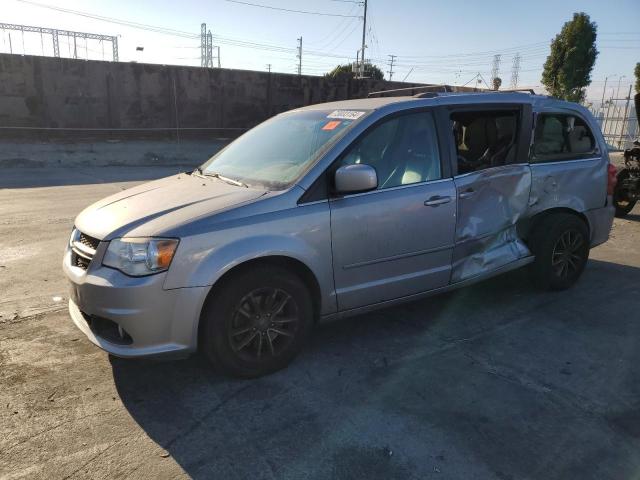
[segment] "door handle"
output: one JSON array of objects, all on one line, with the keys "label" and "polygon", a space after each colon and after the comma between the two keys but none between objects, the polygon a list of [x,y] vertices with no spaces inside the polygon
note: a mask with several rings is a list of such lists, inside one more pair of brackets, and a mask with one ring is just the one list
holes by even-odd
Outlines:
[{"label": "door handle", "polygon": [[448,203],[451,201],[451,197],[447,196],[433,196],[424,202],[424,206],[436,207],[440,205]]},{"label": "door handle", "polygon": [[474,195],[475,193],[475,191],[471,188],[470,188],[459,194],[459,198],[463,199],[468,198]]}]

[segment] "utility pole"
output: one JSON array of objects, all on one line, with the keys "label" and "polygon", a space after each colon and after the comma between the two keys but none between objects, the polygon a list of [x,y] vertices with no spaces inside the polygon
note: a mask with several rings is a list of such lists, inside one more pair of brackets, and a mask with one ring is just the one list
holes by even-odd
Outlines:
[{"label": "utility pole", "polygon": [[270,63],[266,65],[268,69],[268,72],[271,73],[271,69],[272,63],[271,65]]},{"label": "utility pole", "polygon": [[365,62],[366,35],[366,31],[367,9],[367,0],[364,0],[364,4],[363,27],[362,36],[361,57],[362,57],[360,69],[360,78],[364,78]]},{"label": "utility pole", "polygon": [[389,62],[390,70],[388,71],[389,75],[389,81],[392,81],[393,75],[393,68],[395,60],[397,57],[396,55],[388,55],[390,58]]},{"label": "utility pole", "polygon": [[297,48],[298,52],[296,56],[298,60],[298,67],[297,71],[298,75],[301,75],[302,71],[302,37],[300,37],[296,40],[298,40],[298,46]]},{"label": "utility pole", "polygon": [[217,51],[217,60],[218,68],[221,68],[220,48],[220,46],[218,46],[216,47]]}]

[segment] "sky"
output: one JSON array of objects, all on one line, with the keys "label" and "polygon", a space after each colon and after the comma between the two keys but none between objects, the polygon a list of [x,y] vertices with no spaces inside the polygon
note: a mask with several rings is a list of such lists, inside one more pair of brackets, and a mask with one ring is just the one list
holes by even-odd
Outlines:
[{"label": "sky", "polygon": [[[607,77],[606,97],[625,97],[633,80],[633,68],[640,59],[640,9],[637,0],[540,0],[528,2],[501,0],[478,2],[419,0],[368,0],[366,36],[366,57],[381,68],[389,79],[389,55],[396,55],[392,79],[416,82],[473,85],[480,77],[490,84],[493,55],[501,55],[499,72],[504,88],[510,87],[513,61],[517,53],[521,56],[518,87],[541,91],[540,78],[551,40],[576,11],[585,11],[598,26],[598,55],[587,97],[599,103]],[[302,73],[321,76],[338,64],[353,61],[362,41],[362,3],[356,0],[83,0],[0,0],[0,22],[118,36],[120,61],[200,66],[200,25],[205,22],[213,37],[213,44],[220,47],[220,61],[223,68],[262,70],[289,73],[297,73],[297,39],[302,37]],[[0,29],[0,52],[53,55],[51,36]],[[98,41],[77,39],[78,57],[111,60],[110,44]],[[71,56],[73,42],[60,36],[61,56]],[[134,28],[131,23],[144,24],[143,28]],[[291,12],[286,9],[313,13]]]}]

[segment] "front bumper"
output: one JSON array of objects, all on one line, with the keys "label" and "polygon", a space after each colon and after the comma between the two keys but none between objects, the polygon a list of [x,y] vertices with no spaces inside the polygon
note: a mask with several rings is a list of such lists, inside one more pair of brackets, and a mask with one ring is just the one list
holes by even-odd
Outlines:
[{"label": "front bumper", "polygon": [[[162,273],[145,277],[129,277],[118,271],[101,265],[102,257],[107,244],[101,243],[86,271],[71,264],[71,250],[67,249],[63,261],[63,269],[70,282],[69,303],[70,316],[76,325],[90,341],[111,354],[121,357],[139,357],[175,355],[184,355],[197,350],[197,331],[201,308],[208,292],[208,287],[198,287],[164,290],[163,285],[166,273]],[[105,335],[106,330],[94,327],[99,322],[113,326],[113,331],[124,333],[127,341],[123,341],[116,335]]]}]

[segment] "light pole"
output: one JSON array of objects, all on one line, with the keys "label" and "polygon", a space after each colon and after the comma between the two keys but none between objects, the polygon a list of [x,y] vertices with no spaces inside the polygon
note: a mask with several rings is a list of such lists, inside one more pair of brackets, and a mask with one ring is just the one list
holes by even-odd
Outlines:
[{"label": "light pole", "polygon": [[619,97],[619,93],[621,81],[624,78],[626,78],[625,74],[618,78],[620,79],[619,80],[618,85],[616,93],[616,99],[620,98]]},{"label": "light pole", "polygon": [[617,76],[615,75],[616,74],[605,77],[605,81],[603,91],[601,103],[600,107],[604,112],[604,100],[607,84],[608,79]]}]

